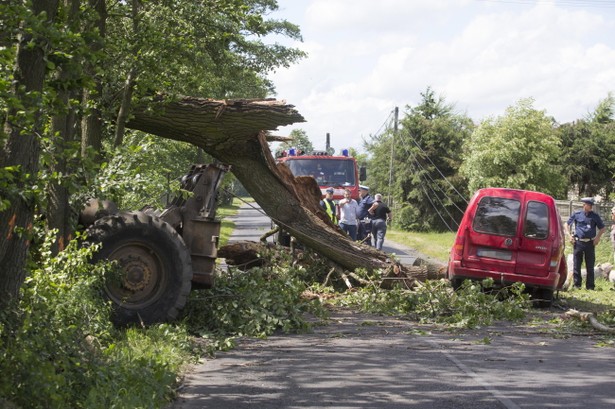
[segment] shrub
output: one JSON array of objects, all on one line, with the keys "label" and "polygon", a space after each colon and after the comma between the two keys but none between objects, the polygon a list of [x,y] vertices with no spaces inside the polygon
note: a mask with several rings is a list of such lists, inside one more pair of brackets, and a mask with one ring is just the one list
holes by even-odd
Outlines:
[{"label": "shrub", "polygon": [[22,288],[22,296],[17,307],[4,311],[0,319],[0,391],[0,406],[9,405],[26,408],[101,408],[162,407],[171,400],[181,365],[191,357],[192,348],[186,329],[165,325],[142,329],[116,330],[109,320],[110,308],[101,295],[103,281],[106,274],[112,270],[108,264],[90,265],[89,260],[96,247],[81,248],[76,241],[71,241],[66,250],[55,256],[50,251],[53,236],[51,232],[33,256],[41,265],[32,267]]}]

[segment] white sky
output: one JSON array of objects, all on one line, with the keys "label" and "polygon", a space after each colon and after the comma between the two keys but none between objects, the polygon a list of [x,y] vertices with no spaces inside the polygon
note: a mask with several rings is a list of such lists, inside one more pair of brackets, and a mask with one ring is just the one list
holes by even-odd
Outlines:
[{"label": "white sky", "polygon": [[543,110],[561,123],[583,118],[611,91],[615,91],[615,0],[278,0],[280,10],[269,17],[285,19],[300,26],[304,43],[279,42],[300,48],[308,53],[308,57],[287,69],[280,69],[269,76],[276,86],[277,98],[295,106],[308,122],[281,128],[276,134],[285,135],[295,128],[304,129],[316,149],[324,149],[326,132],[330,132],[333,148],[352,147],[362,151],[362,139],[381,132],[395,106],[399,106],[401,119],[407,105],[416,106],[420,101],[420,95],[428,86],[455,106],[459,113],[465,113],[477,122],[489,116],[500,116],[520,99],[530,97],[535,99],[534,108]]}]

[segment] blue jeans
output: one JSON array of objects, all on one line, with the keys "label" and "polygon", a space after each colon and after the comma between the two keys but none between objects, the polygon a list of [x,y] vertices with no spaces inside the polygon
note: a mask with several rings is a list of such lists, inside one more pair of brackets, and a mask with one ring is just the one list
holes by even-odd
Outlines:
[{"label": "blue jeans", "polygon": [[353,241],[356,241],[357,237],[357,226],[340,222],[339,227],[350,236]]},{"label": "blue jeans", "polygon": [[595,252],[593,241],[587,242],[576,241],[574,244],[573,257],[573,272],[574,286],[580,288],[582,284],[581,266],[585,257],[585,261],[587,274],[586,279],[586,289],[594,289],[594,274]]},{"label": "blue jeans", "polygon": [[381,219],[373,219],[372,222],[372,235],[371,239],[372,241],[372,245],[377,248],[375,249],[382,250],[384,239],[387,229],[387,225],[385,220]]}]

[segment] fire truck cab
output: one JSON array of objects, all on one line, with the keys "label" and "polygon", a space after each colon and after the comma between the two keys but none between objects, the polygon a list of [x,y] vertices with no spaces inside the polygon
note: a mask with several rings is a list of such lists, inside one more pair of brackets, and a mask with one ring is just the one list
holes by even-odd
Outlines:
[{"label": "fire truck cab", "polygon": [[316,151],[306,154],[294,148],[277,153],[277,161],[283,163],[289,167],[294,176],[311,176],[316,180],[321,190],[322,195],[324,196],[326,189],[331,187],[335,190],[333,199],[337,201],[342,198],[345,189],[350,189],[352,198],[359,199],[359,182],[366,180],[366,172],[365,167],[359,167],[355,158],[351,157],[347,149],[343,149],[340,156],[329,155],[326,151]]}]

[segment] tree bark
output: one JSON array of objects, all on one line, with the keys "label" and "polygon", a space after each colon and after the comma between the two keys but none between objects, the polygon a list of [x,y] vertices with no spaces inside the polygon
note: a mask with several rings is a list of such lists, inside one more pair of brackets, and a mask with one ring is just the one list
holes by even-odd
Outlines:
[{"label": "tree bark", "polygon": [[[69,176],[73,172],[66,154],[67,147],[75,140],[77,121],[76,108],[72,106],[70,101],[79,99],[81,89],[67,86],[67,84],[79,83],[78,72],[75,65],[80,63],[75,61],[65,61],[57,66],[56,80],[57,88],[57,99],[60,104],[59,110],[51,119],[51,134],[50,139],[53,145],[54,154],[48,172],[59,177],[53,177],[47,187],[47,208],[46,215],[48,229],[57,229],[56,240],[51,248],[53,255],[64,249],[73,236],[73,230],[76,224],[76,218],[69,205],[69,190],[66,184],[65,176]],[[69,29],[76,33],[79,29],[79,14],[80,0],[63,0],[68,15]]]},{"label": "tree bark", "polygon": [[[127,76],[123,90],[116,122],[114,146],[122,146],[124,139],[125,125],[129,115],[132,102],[132,98],[138,72],[135,61],[133,61]],[[132,6],[131,11],[133,34],[136,37],[139,32],[139,15],[141,8],[141,4],[140,0],[132,0]],[[136,44],[133,48],[134,57],[136,61],[138,52],[138,47]]]},{"label": "tree bark", "polygon": [[276,164],[268,145],[266,131],[274,130],[281,126],[304,121],[303,117],[292,107],[283,101],[270,100],[243,100],[223,101],[186,97],[174,101],[161,95],[154,106],[135,107],[132,118],[126,126],[170,139],[187,142],[200,147],[215,158],[231,166],[232,172],[266,213],[276,222],[281,225],[303,244],[347,269],[352,270],[357,268],[388,269],[393,263],[386,254],[366,245],[351,241],[333,224],[319,204],[321,193],[314,179],[307,177],[294,177],[286,166]]},{"label": "tree bark", "polygon": [[[3,129],[8,138],[0,151],[0,167],[19,167],[17,187],[22,191],[29,182],[29,178],[37,174],[39,166],[40,142],[39,138],[42,131],[41,110],[42,92],[46,67],[45,58],[47,53],[48,45],[44,38],[33,36],[28,27],[23,27],[18,41],[16,63],[12,93],[16,99],[20,101],[23,107],[14,107],[9,110]],[[19,290],[25,278],[25,266],[34,211],[34,205],[32,200],[23,195],[9,198],[10,207],[0,214],[0,309],[18,297]],[[58,7],[58,0],[33,0],[31,4],[32,14],[36,16],[46,13],[47,21],[51,24],[55,18]],[[34,113],[31,121],[21,119],[17,113],[21,110]]]},{"label": "tree bark", "polygon": [[[103,127],[102,112],[98,106],[99,102],[95,97],[102,95],[103,87],[100,78],[95,75],[96,68],[91,62],[87,62],[83,70],[94,79],[95,84],[92,89],[85,88],[83,91],[82,104],[87,114],[82,118],[81,125],[81,151],[82,157],[86,157],[89,146],[93,149],[96,155],[93,159],[98,162],[100,158],[100,154],[102,147],[102,131]],[[99,41],[91,41],[90,48],[93,54],[99,53],[103,46],[103,41],[106,36],[106,23],[107,17],[106,0],[88,0],[89,6],[97,12],[97,18],[95,22],[95,26],[98,31],[99,36]]]}]

